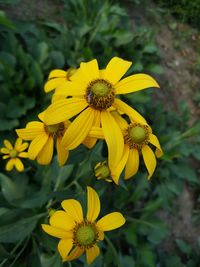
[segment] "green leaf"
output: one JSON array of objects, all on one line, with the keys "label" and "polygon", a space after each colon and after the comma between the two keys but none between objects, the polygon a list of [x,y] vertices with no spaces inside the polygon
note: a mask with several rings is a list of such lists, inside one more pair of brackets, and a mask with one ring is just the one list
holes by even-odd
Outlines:
[{"label": "green leaf", "polygon": [[23,190],[20,184],[18,184],[13,181],[7,176],[1,173],[0,174],[0,180],[2,188],[1,189],[3,194],[5,198],[8,202],[12,202],[14,200],[21,198],[23,195]]},{"label": "green leaf", "polygon": [[192,250],[191,246],[184,241],[180,239],[176,239],[176,244],[182,253],[189,255],[192,251]]},{"label": "green leaf", "polygon": [[164,71],[161,65],[155,64],[152,64],[148,65],[148,70],[153,73],[161,75],[161,73],[162,75]]},{"label": "green leaf", "polygon": [[2,25],[6,27],[11,29],[15,29],[15,25],[7,18],[4,12],[0,10],[0,25]]},{"label": "green leaf", "polygon": [[46,254],[41,254],[41,257],[40,258],[42,267],[62,267],[63,265],[60,255],[59,255],[57,251],[53,256],[45,255]]}]

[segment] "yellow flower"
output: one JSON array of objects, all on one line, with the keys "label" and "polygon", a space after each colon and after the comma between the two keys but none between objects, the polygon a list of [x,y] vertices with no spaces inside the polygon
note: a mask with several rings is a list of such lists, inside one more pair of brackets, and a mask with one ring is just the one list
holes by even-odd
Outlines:
[{"label": "yellow flower", "polygon": [[33,160],[37,159],[38,164],[46,165],[50,164],[51,160],[52,160],[54,147],[54,142],[56,142],[56,146],[58,158],[59,166],[63,166],[67,159],[69,154],[68,150],[64,149],[61,144],[61,140],[70,122],[68,121],[63,122],[49,126],[45,124],[44,116],[44,112],[39,114],[39,117],[42,122],[36,121],[29,122],[24,129],[17,129],[16,131],[19,137],[25,140],[31,141],[28,151],[29,159]]},{"label": "yellow flower", "polygon": [[83,217],[83,213],[82,208],[80,204],[77,200],[71,199],[62,201],[61,205],[64,211],[57,211],[50,217],[49,224],[51,225],[43,224],[42,225],[43,230],[50,235],[61,239],[58,244],[58,250],[61,256],[63,261],[70,261],[75,259],[81,256],[83,252],[86,252],[87,263],[91,264],[94,260],[100,253],[99,248],[97,244],[99,241],[104,239],[104,231],[109,231],[120,227],[125,223],[125,219],[120,212],[113,212],[103,217],[97,221],[96,220],[100,212],[100,201],[98,195],[95,190],[90,187],[87,187],[87,195],[88,199],[87,208],[87,213],[86,218]]},{"label": "yellow flower", "polygon": [[[78,115],[71,124],[63,137],[62,143],[64,147],[70,150],[76,148],[87,137],[92,126],[98,127],[102,126],[105,138],[108,148],[108,158],[109,166],[115,167],[121,159],[123,152],[123,136],[121,131],[115,120],[110,112],[110,110],[116,109],[128,115],[134,120],[146,123],[145,119],[136,111],[115,96],[128,93],[130,93],[150,87],[159,87],[156,81],[150,76],[145,74],[135,74],[120,80],[129,68],[132,63],[117,57],[113,57],[104,70],[100,70],[96,59],[86,63],[81,63],[80,67],[73,76],[71,81],[66,81],[55,90],[57,95],[71,96],[70,98],[57,100],[47,108],[45,118],[47,124],[49,125],[62,122],[75,116]],[[95,139],[92,140],[95,144]]]},{"label": "yellow flower", "polygon": [[[118,185],[120,175],[125,167],[125,175],[124,179],[129,179],[137,173],[139,166],[139,159],[140,153],[142,156],[148,172],[148,179],[151,178],[155,170],[157,162],[155,157],[161,157],[163,153],[158,139],[152,132],[151,128],[148,124],[144,124],[132,121],[129,125],[126,120],[121,117],[118,112],[114,111],[112,114],[122,131],[124,139],[124,146],[123,155],[119,163],[116,168],[109,166],[112,179]],[[102,129],[93,127],[93,132],[90,133],[91,136],[96,137],[100,139],[105,139],[104,134]],[[149,145],[152,145],[156,147],[155,154]]]},{"label": "yellow flower", "polygon": [[6,146],[0,149],[1,153],[3,153],[3,159],[9,159],[6,165],[6,169],[7,171],[11,171],[13,168],[14,167],[20,172],[24,170],[24,166],[20,158],[28,158],[28,153],[23,151],[28,147],[28,143],[22,143],[22,139],[18,137],[13,148],[13,146],[8,140],[4,140],[4,146]]},{"label": "yellow flower", "polygon": [[60,85],[65,84],[66,81],[70,81],[72,76],[73,76],[76,71],[76,69],[72,68],[70,68],[66,71],[58,69],[52,70],[49,75],[48,77],[48,81],[45,83],[44,90],[47,93],[57,88],[59,88]]}]

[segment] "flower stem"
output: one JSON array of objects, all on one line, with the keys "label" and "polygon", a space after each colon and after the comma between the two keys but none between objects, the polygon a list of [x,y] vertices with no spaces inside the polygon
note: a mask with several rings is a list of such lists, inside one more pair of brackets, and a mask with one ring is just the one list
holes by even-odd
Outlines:
[{"label": "flower stem", "polygon": [[117,252],[115,248],[109,238],[105,235],[105,239],[108,244],[110,247],[112,251],[113,255],[115,258],[117,263],[117,267],[121,267],[121,266]]}]

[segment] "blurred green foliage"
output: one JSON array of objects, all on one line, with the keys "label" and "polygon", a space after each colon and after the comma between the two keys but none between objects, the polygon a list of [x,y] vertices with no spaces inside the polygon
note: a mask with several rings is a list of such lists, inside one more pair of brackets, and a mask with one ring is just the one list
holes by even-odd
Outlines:
[{"label": "blurred green foliage", "polygon": [[[60,203],[63,199],[74,198],[79,199],[86,206],[86,186],[91,185],[98,191],[102,204],[102,214],[116,210],[121,211],[127,219],[126,225],[117,231],[110,232],[101,247],[102,253],[91,266],[99,267],[103,266],[132,267],[196,267],[200,266],[198,235],[194,246],[178,237],[174,240],[172,230],[173,226],[164,219],[166,215],[173,217],[177,215],[174,204],[186,185],[198,193],[200,189],[200,184],[197,169],[191,167],[191,159],[195,162],[200,160],[200,124],[195,122],[192,126],[188,127],[188,122],[191,116],[188,107],[184,104],[180,105],[178,115],[174,110],[164,111],[163,104],[152,99],[153,90],[126,95],[125,101],[142,113],[150,124],[159,138],[165,153],[162,159],[158,163],[157,169],[151,182],[146,181],[146,169],[142,165],[140,171],[135,178],[125,182],[121,181],[120,186],[96,180],[93,169],[97,162],[105,160],[107,152],[101,140],[91,151],[82,146],[72,152],[66,166],[58,168],[56,157],[50,166],[39,166],[34,161],[25,160],[26,169],[24,173],[11,172],[5,174],[3,162],[1,162],[0,185],[1,183],[0,202],[0,267],[37,267],[86,266],[84,256],[70,264],[61,262],[60,257],[56,251],[58,240],[51,237],[42,232],[40,224],[48,221],[48,213],[51,208],[60,209]],[[164,72],[159,62],[160,56],[154,38],[154,29],[149,26],[141,26],[132,31],[130,27],[130,20],[125,9],[117,4],[112,4],[108,1],[63,0],[63,14],[59,15],[61,22],[51,19],[38,22],[11,21],[4,12],[0,11],[0,80],[1,86],[0,109],[0,117],[1,143],[4,137],[14,137],[14,128],[19,127],[24,127],[27,122],[36,118],[37,114],[48,105],[50,98],[43,93],[43,85],[50,70],[56,68],[76,67],[81,61],[97,58],[103,68],[111,57],[116,55],[135,62],[128,73],[145,71],[158,76]],[[195,213],[195,218],[199,223],[200,211],[197,206]],[[167,249],[164,245],[170,239],[172,243],[172,250]]]},{"label": "blurred green foliage", "polygon": [[190,1],[186,0],[155,0],[164,7],[167,8],[169,8],[170,12],[178,18],[183,22],[189,23],[196,27],[200,28],[200,21],[199,17],[200,9],[200,1],[198,0],[194,0]]}]

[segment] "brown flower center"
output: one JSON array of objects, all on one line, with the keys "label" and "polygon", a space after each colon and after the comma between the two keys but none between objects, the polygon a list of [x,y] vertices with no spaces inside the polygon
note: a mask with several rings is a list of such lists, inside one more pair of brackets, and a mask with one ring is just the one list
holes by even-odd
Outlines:
[{"label": "brown flower center", "polygon": [[138,123],[132,123],[134,124],[130,124],[128,128],[126,129],[124,137],[125,141],[125,143],[129,145],[130,148],[135,148],[139,150],[145,145],[148,144],[149,140],[149,129],[148,125],[142,125]]},{"label": "brown flower center", "polygon": [[64,129],[65,129],[64,123],[60,123],[56,124],[50,125],[45,125],[45,129],[46,133],[53,137],[53,138],[62,137],[64,133]]},{"label": "brown flower center", "polygon": [[98,80],[93,80],[88,86],[86,90],[86,100],[90,106],[96,109],[100,110],[104,110],[112,106],[113,102],[114,102],[115,94],[114,88],[111,83],[103,79],[96,79]]}]

